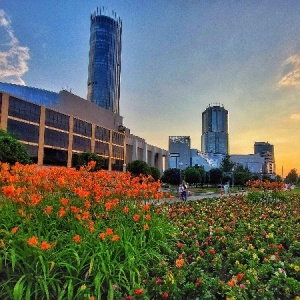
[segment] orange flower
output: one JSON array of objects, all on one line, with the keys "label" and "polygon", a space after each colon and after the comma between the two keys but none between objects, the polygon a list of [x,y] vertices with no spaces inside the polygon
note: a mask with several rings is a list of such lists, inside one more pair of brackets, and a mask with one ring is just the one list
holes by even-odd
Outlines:
[{"label": "orange flower", "polygon": [[44,210],[46,214],[49,214],[47,215],[51,214],[51,213],[53,209],[53,207],[51,206],[46,206]]},{"label": "orange flower", "polygon": [[123,207],[123,211],[126,215],[129,211],[129,208],[126,206]]},{"label": "orange flower", "polygon": [[90,298],[89,296],[89,300],[95,300],[95,297],[91,296]]},{"label": "orange flower", "polygon": [[280,249],[284,250],[284,246],[281,244],[279,244],[278,247],[278,249]]},{"label": "orange flower", "polygon": [[79,235],[75,235],[74,238],[73,238],[75,243],[80,243],[81,241],[81,237]]},{"label": "orange flower", "polygon": [[133,216],[133,220],[136,222],[140,219],[140,215],[136,214]]},{"label": "orange flower", "polygon": [[228,283],[228,284],[230,287],[234,287],[236,285],[237,281],[235,278],[232,278]]},{"label": "orange flower", "polygon": [[111,203],[113,202],[107,202],[106,204],[105,202],[105,207],[106,211],[109,211],[111,208],[113,204]]},{"label": "orange flower", "polygon": [[30,239],[29,237],[28,243],[30,246],[34,246],[38,245],[38,238],[34,236],[33,235]]},{"label": "orange flower", "polygon": [[119,236],[117,235],[113,235],[112,240],[112,241],[116,241],[119,240]]},{"label": "orange flower", "polygon": [[47,250],[51,248],[51,244],[48,243],[44,241],[41,243],[40,249],[41,247],[41,250],[44,250],[42,251]]},{"label": "orange flower", "polygon": [[101,233],[97,236],[103,241],[105,240],[105,234],[103,233]]},{"label": "orange flower", "polygon": [[89,201],[87,199],[84,203],[84,205],[87,210],[90,209],[91,205]]},{"label": "orange flower", "polygon": [[146,220],[149,221],[151,220],[151,217],[148,213],[145,217]]},{"label": "orange flower", "polygon": [[61,206],[59,211],[58,214],[59,217],[63,217],[66,213],[66,211],[64,207],[62,206]]},{"label": "orange flower", "polygon": [[82,219],[85,220],[89,219],[90,216],[88,211],[85,211],[83,214]]},{"label": "orange flower", "polygon": [[177,259],[175,264],[177,268],[179,268],[183,266],[184,264],[184,260],[182,257],[181,259]]},{"label": "orange flower", "polygon": [[108,235],[112,235],[113,233],[113,229],[109,228],[106,229],[106,234]]},{"label": "orange flower", "polygon": [[11,234],[14,234],[20,229],[17,227],[13,227],[15,228],[12,228],[11,232],[13,233]]},{"label": "orange flower", "polygon": [[143,228],[144,228],[145,232],[147,230],[149,230],[149,228],[148,224],[145,224]]},{"label": "orange flower", "polygon": [[162,295],[161,294],[162,298],[168,298],[169,294],[166,292],[165,291]]},{"label": "orange flower", "polygon": [[62,198],[61,201],[61,203],[65,206],[69,204],[69,200],[66,198]]},{"label": "orange flower", "polygon": [[143,206],[143,210],[146,211],[148,211],[150,209],[150,205],[148,204],[147,204]]},{"label": "orange flower", "polygon": [[30,199],[32,204],[35,205],[39,204],[42,200],[43,198],[43,196],[35,194],[33,194]]}]

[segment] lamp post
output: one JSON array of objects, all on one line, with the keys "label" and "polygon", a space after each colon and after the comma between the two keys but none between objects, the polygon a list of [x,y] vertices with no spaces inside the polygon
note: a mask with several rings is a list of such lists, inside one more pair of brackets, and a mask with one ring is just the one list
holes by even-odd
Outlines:
[{"label": "lamp post", "polygon": [[184,163],[180,162],[179,162],[178,166],[179,164],[180,174],[180,184],[182,181],[182,168],[183,164]]}]

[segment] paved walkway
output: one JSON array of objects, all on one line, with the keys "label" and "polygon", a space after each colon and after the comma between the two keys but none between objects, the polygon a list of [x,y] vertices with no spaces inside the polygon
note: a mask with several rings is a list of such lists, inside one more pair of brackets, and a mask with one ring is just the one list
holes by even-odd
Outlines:
[{"label": "paved walkway", "polygon": [[[229,195],[229,194],[225,194],[221,195],[220,193],[208,192],[207,193],[197,194],[193,195],[193,194],[187,197],[187,201],[196,201],[202,199],[217,198],[228,197]],[[175,197],[171,200],[168,198],[164,198],[159,201],[163,202],[183,202],[179,197]],[[244,195],[248,192],[235,192],[230,194],[230,195],[236,195],[241,194],[239,195]]]}]

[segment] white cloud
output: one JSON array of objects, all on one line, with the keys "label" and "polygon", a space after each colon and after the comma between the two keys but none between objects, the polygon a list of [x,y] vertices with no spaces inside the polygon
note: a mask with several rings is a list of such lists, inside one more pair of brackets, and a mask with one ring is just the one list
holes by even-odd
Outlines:
[{"label": "white cloud", "polygon": [[283,77],[281,79],[278,83],[278,87],[281,88],[290,88],[288,87],[300,88],[300,55],[292,55],[294,56],[290,56],[285,62],[285,65],[288,65],[293,68]]},{"label": "white cloud", "polygon": [[30,59],[29,48],[25,46],[20,46],[18,39],[14,36],[14,32],[11,26],[11,22],[4,10],[0,9],[0,31],[1,35],[0,48],[0,81],[1,81],[19,84],[26,84],[21,77],[24,73],[28,71],[27,61]]},{"label": "white cloud", "polygon": [[296,113],[293,114],[289,117],[293,120],[300,121],[300,113],[296,114]]}]

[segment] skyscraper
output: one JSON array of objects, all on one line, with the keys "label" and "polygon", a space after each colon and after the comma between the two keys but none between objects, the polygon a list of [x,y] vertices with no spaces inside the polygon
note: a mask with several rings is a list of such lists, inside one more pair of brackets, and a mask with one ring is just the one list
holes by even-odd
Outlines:
[{"label": "skyscraper", "polygon": [[112,12],[112,17],[106,15],[103,7],[97,9],[91,16],[90,39],[89,61],[88,72],[88,87],[87,100],[93,102],[99,106],[115,113],[119,115],[120,82],[121,64],[121,46],[122,24],[121,19],[116,16],[116,13]]},{"label": "skyscraper", "polygon": [[208,106],[202,114],[202,125],[201,148],[202,152],[208,153],[228,154],[228,111],[224,109],[224,107],[217,104],[213,104]]}]

